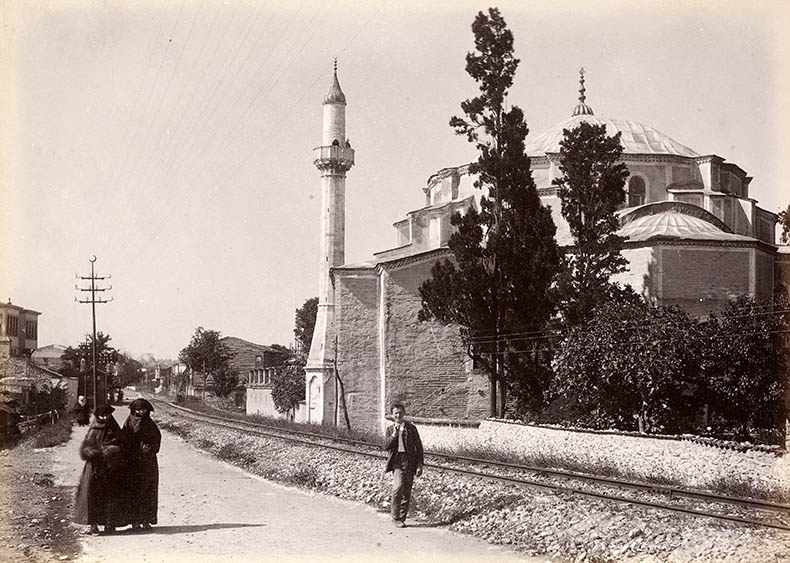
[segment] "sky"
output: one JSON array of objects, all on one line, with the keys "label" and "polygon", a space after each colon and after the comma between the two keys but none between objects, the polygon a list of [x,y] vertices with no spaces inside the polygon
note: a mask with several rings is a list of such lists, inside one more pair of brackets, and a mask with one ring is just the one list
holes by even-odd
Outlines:
[{"label": "sky", "polygon": [[[219,0],[6,0],[0,7],[0,298],[39,312],[38,344],[77,345],[91,329],[91,306],[74,301],[88,295],[75,290],[76,275],[88,276],[94,255],[96,271],[113,288],[100,296],[113,301],[97,306],[97,329],[111,335],[113,345],[134,356],[148,352],[161,359],[175,358],[198,326],[262,344],[292,342],[295,310],[318,292],[320,174],[312,163],[312,148],[320,144],[323,97],[331,83],[333,58],[347,102],[347,134],[357,154],[346,181],[346,262],[359,262],[397,244],[393,223],[424,204],[423,186],[434,171],[474,160],[474,149],[447,124],[478,87],[464,71],[466,53],[473,49],[472,20],[490,4],[469,1]],[[648,124],[701,154],[717,154],[753,175],[750,195],[774,213],[790,204],[787,116],[790,112],[790,42],[782,31],[789,25],[790,4],[781,0],[752,2],[522,1],[496,3],[515,37],[515,53],[521,62],[508,100],[523,109],[531,132],[537,134],[570,117],[578,96],[578,69],[585,68],[587,102],[598,115]]]}]

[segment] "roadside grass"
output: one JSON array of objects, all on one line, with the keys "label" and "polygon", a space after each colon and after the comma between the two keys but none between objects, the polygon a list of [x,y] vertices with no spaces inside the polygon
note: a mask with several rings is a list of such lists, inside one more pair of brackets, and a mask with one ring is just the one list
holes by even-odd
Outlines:
[{"label": "roadside grass", "polygon": [[309,432],[330,438],[338,438],[366,442],[374,444],[380,444],[382,439],[380,434],[376,433],[350,429],[328,425],[301,423],[279,418],[260,415],[248,415],[242,412],[231,410],[219,409],[206,404],[199,400],[187,397],[182,397],[175,404],[201,413],[261,424],[287,431]]},{"label": "roadside grass", "polygon": [[756,482],[748,477],[734,476],[721,476],[715,481],[714,486],[715,491],[722,494],[742,498],[749,498],[784,503],[790,503],[790,491],[782,490],[777,491],[761,483]]},{"label": "roadside grass", "polygon": [[256,463],[257,458],[246,451],[236,443],[230,442],[221,446],[217,452],[217,456],[224,461],[243,466],[250,466]]},{"label": "roadside grass", "polygon": [[290,483],[297,486],[313,489],[319,489],[318,473],[314,467],[303,466],[298,468],[291,472],[284,475],[285,480]]},{"label": "roadside grass", "polygon": [[42,427],[29,437],[24,439],[30,440],[32,447],[37,448],[44,448],[57,446],[65,443],[70,439],[73,425],[71,417],[67,416],[62,416],[55,424]]},{"label": "roadside grass", "polygon": [[0,480],[14,486],[8,486],[4,494],[0,494],[0,514],[4,515],[0,520],[0,561],[11,563],[69,560],[77,558],[81,550],[77,536],[77,528],[71,525],[73,500],[75,486],[57,485],[52,470],[52,452],[47,449],[67,441],[70,437],[72,420],[68,417],[63,417],[55,425],[44,427],[35,433],[28,434],[11,450],[2,452]]}]

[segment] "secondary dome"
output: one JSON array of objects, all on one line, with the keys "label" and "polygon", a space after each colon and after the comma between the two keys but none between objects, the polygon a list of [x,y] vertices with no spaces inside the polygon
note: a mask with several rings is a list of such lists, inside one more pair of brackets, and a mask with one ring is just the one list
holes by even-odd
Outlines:
[{"label": "secondary dome", "polygon": [[664,154],[688,157],[698,157],[698,153],[657,130],[637,122],[582,114],[574,116],[542,133],[526,140],[526,151],[529,156],[540,156],[550,153],[560,153],[560,142],[563,138],[563,130],[575,128],[582,121],[598,125],[605,125],[607,135],[613,135],[621,131],[621,142],[624,149],[623,154]]},{"label": "secondary dome", "polygon": [[658,238],[664,239],[731,242],[738,241],[752,241],[750,237],[729,232],[729,228],[717,218],[703,209],[681,202],[658,202],[634,208],[626,209],[620,212],[622,226],[616,233],[631,242],[640,242]]}]

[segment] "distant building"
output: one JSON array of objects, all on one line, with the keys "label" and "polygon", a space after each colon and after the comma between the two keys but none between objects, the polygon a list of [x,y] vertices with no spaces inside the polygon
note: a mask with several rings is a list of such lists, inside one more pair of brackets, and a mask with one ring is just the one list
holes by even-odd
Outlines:
[{"label": "distant building", "polygon": [[220,340],[234,354],[230,364],[238,371],[239,383],[233,394],[235,404],[239,406],[244,405],[247,414],[261,414],[269,416],[277,416],[271,397],[271,378],[276,371],[284,369],[289,356],[287,352],[267,346],[254,343],[239,338],[227,336]]},{"label": "distant building", "polygon": [[9,338],[11,343],[11,356],[28,355],[37,348],[37,333],[38,317],[41,313],[12,304],[9,297],[7,304],[0,304],[0,337],[4,336]]},{"label": "distant building", "polygon": [[68,347],[54,344],[38,348],[31,353],[31,359],[34,364],[43,367],[56,371],[63,367],[62,355]]},{"label": "distant building", "polygon": [[29,404],[35,391],[48,390],[58,387],[62,388],[66,394],[66,407],[71,406],[76,402],[78,385],[78,378],[68,378],[52,370],[36,365],[27,356],[15,356],[11,354],[12,343],[11,338],[3,336],[0,339],[0,392],[9,398],[16,400],[19,405],[24,406]]}]

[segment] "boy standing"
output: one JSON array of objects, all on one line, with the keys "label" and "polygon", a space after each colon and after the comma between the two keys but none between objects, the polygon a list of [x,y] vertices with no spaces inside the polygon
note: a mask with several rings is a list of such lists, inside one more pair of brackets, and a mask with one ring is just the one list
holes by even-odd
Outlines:
[{"label": "boy standing", "polygon": [[409,506],[414,477],[422,475],[424,462],[423,453],[423,448],[417,428],[412,424],[404,420],[405,414],[405,407],[399,403],[393,403],[391,411],[394,421],[386,430],[384,447],[389,453],[385,472],[393,471],[393,483],[391,505],[391,514],[394,524],[398,527],[406,527],[405,521]]}]

